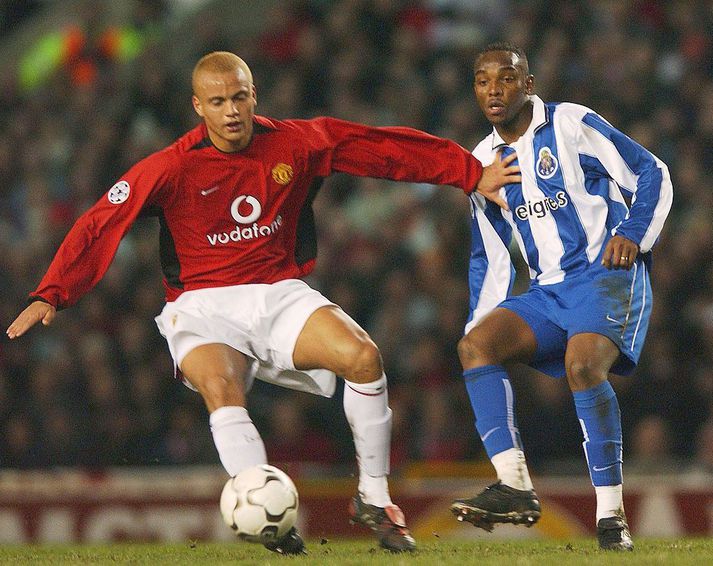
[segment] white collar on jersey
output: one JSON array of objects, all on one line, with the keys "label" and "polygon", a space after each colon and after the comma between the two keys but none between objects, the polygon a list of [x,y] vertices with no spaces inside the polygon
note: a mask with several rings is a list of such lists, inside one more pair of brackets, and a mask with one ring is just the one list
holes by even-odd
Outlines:
[{"label": "white collar on jersey", "polygon": [[[533,134],[538,129],[547,123],[548,123],[549,119],[548,113],[543,101],[538,95],[529,95],[529,99],[533,102],[533,115],[532,120],[528,129],[522,137],[527,137]],[[500,136],[494,127],[493,132],[492,149],[494,150],[502,146],[509,145]]]}]

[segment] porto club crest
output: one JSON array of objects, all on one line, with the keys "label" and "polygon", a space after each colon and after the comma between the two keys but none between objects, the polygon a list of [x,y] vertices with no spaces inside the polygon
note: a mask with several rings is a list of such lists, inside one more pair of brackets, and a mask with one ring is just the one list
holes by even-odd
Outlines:
[{"label": "porto club crest", "polygon": [[558,166],[558,161],[549,147],[542,147],[539,152],[539,157],[536,165],[536,169],[538,176],[544,179],[549,179],[557,172]]}]

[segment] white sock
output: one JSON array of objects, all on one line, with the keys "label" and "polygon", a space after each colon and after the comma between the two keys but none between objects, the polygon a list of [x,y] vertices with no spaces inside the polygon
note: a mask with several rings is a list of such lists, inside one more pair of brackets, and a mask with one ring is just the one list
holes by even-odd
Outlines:
[{"label": "white sock", "polygon": [[267,458],[263,442],[246,409],[238,406],[227,406],[219,408],[210,414],[209,422],[215,445],[224,468],[231,477],[235,476],[242,470],[261,464],[267,464]]},{"label": "white sock", "polygon": [[623,496],[623,486],[620,484],[612,486],[595,486],[596,498],[597,502],[596,517],[597,523],[600,519],[604,518],[624,515]]},{"label": "white sock", "polygon": [[491,458],[492,463],[495,468],[498,479],[504,484],[519,490],[532,490],[533,486],[526,463],[525,456],[522,450],[513,447],[497,454]]},{"label": "white sock", "polygon": [[359,493],[362,500],[366,503],[380,507],[385,507],[391,504],[387,480],[389,469],[392,411],[388,406],[387,378],[383,373],[381,378],[373,382],[361,384],[345,381],[343,402],[345,414],[353,434],[359,470]]}]

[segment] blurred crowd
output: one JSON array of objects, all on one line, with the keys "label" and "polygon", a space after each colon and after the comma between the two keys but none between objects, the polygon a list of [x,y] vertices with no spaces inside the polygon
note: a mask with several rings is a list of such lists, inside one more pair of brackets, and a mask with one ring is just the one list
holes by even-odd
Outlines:
[{"label": "blurred crowd", "polygon": [[[475,106],[471,88],[473,55],[489,41],[508,40],[525,47],[541,98],[587,104],[670,165],[676,201],[653,258],[654,311],[642,362],[633,377],[613,379],[623,414],[626,469],[713,469],[713,2],[636,0],[561,1],[469,0],[306,0],[263,3],[264,26],[256,33],[241,32],[241,3],[218,2],[220,9],[199,11],[178,30],[170,2],[132,0],[119,27],[102,22],[102,2],[76,14],[70,45],[52,68],[23,83],[19,65],[3,64],[0,85],[0,322],[6,327],[22,309],[73,221],[139,159],[167,144],[198,122],[190,103],[190,70],[199,56],[216,49],[235,51],[253,68],[260,113],[277,118],[329,115],[376,125],[407,125],[453,139],[471,149],[490,129]],[[20,340],[0,342],[0,466],[8,468],[218,463],[201,398],[173,379],[173,363],[153,321],[163,305],[156,222],[140,220],[125,238],[105,279],[75,306],[59,314],[52,328],[36,328]],[[469,211],[466,197],[455,188],[405,184],[337,175],[326,181],[315,203],[320,245],[317,268],[308,281],[364,325],[381,349],[390,383],[390,401],[394,412],[393,467],[396,472],[410,462],[484,459],[460,375],[456,346],[468,314]],[[352,463],[353,447],[339,399],[323,399],[257,383],[248,405],[273,462]],[[581,436],[567,384],[518,367],[513,376],[519,423],[527,453],[536,471],[573,469],[583,473]],[[14,25],[15,29],[40,11],[38,7]]]}]

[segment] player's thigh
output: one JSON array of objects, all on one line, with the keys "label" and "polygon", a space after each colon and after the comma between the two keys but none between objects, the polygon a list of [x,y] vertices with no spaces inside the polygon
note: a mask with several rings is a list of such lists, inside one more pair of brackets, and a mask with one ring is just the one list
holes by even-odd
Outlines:
[{"label": "player's thigh", "polygon": [[198,346],[185,355],[179,367],[185,378],[203,397],[210,412],[221,406],[245,406],[245,379],[251,363],[246,356],[226,344],[215,343]]},{"label": "player's thigh", "polygon": [[524,319],[510,309],[504,308],[496,308],[471,329],[459,343],[458,352],[464,367],[482,364],[501,364],[519,362],[526,362],[531,360],[537,350],[537,339],[532,329]]},{"label": "player's thigh", "polygon": [[574,335],[568,340],[565,355],[565,364],[567,379],[571,389],[577,391],[588,389],[597,385],[606,379],[610,370],[619,357],[620,353],[619,349],[610,338],[601,334],[589,332]]},{"label": "player's thigh", "polygon": [[[365,331],[339,307],[331,305],[319,308],[309,317],[297,339],[293,354],[293,363],[297,370],[324,369],[332,371],[338,375],[350,378],[355,371],[365,371],[369,373],[380,373],[382,369],[380,356],[376,346]],[[376,378],[370,375],[371,380]]]}]

